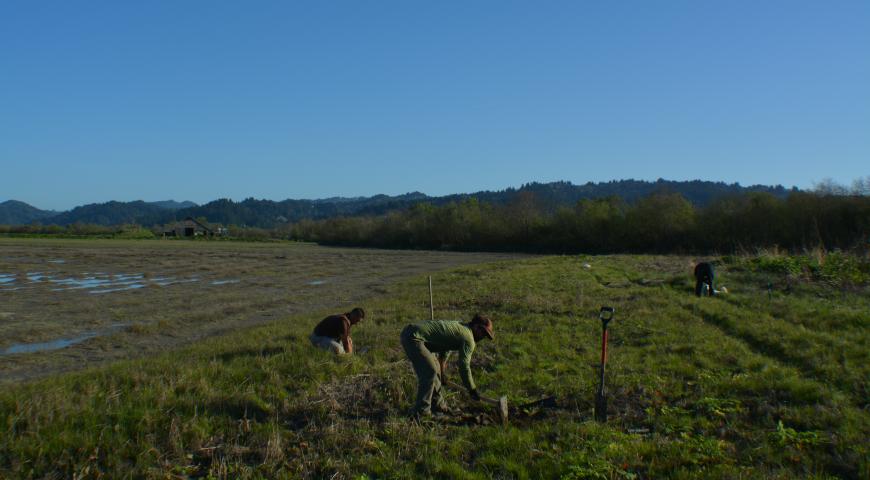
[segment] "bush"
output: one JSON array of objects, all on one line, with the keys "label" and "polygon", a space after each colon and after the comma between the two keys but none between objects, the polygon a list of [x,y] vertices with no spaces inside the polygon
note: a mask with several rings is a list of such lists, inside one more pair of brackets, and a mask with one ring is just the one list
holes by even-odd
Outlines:
[{"label": "bush", "polygon": [[121,231],[113,235],[113,238],[122,239],[152,239],[156,238],[155,234],[150,230],[137,225],[131,225],[122,227]]}]

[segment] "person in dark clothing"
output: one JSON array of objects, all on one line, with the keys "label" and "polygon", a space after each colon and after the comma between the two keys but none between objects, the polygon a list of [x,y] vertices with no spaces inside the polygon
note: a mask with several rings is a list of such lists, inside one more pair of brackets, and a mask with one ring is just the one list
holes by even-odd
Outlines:
[{"label": "person in dark clothing", "polygon": [[313,345],[323,349],[330,350],[337,354],[353,354],[353,343],[350,334],[351,327],[365,318],[365,311],[358,307],[347,313],[329,316],[320,321],[309,338]]},{"label": "person in dark clothing", "polygon": [[[696,282],[695,292],[696,296],[700,297],[705,293],[711,296],[714,296],[714,279],[715,277],[714,268],[712,264],[708,262],[701,262],[696,265],[694,271]],[[704,284],[708,285],[708,291],[704,293]]]}]

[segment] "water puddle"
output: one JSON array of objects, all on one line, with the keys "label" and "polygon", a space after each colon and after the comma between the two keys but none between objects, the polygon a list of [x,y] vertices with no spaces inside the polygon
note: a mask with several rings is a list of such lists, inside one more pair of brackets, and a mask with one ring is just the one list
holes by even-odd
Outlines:
[{"label": "water puddle", "polygon": [[[184,278],[172,277],[156,277],[148,279],[143,273],[125,274],[111,274],[99,272],[85,272],[80,276],[64,276],[42,272],[28,272],[22,275],[25,281],[18,275],[4,273],[0,274],[0,292],[20,290],[26,288],[35,288],[40,284],[47,284],[52,287],[51,291],[85,290],[92,294],[100,294],[139,289],[150,285],[165,286],[176,284],[197,282],[201,280],[196,276]],[[238,280],[219,281],[217,282],[231,283],[238,282]]]},{"label": "water puddle", "polygon": [[167,286],[175,284],[190,283],[198,282],[200,279],[197,277],[193,277],[185,279],[177,279],[174,277],[157,277],[152,279],[152,283],[161,286]]},{"label": "water puddle", "polygon": [[41,273],[43,272],[32,272],[27,274],[26,279],[31,283],[37,283],[42,281],[47,277]]},{"label": "water puddle", "polygon": [[327,283],[327,281],[325,280],[315,280],[307,283],[309,285],[315,286],[320,285]]},{"label": "water puddle", "polygon": [[101,278],[90,276],[78,279],[76,278],[66,278],[52,279],[51,282],[63,286],[52,290],[57,291],[81,289],[89,289],[102,287],[113,284],[109,278]]},{"label": "water puddle", "polygon": [[33,353],[45,351],[61,349],[84,341],[97,336],[97,333],[88,333],[77,337],[65,339],[59,339],[52,341],[39,343],[21,344],[16,344],[5,349],[0,354],[5,355],[21,353]]},{"label": "water puddle", "polygon": [[238,279],[225,279],[223,280],[217,280],[210,282],[210,285],[218,285],[233,284],[238,283],[241,281]]},{"label": "water puddle", "polygon": [[53,260],[48,260],[48,263],[61,264],[67,263],[66,262],[66,260],[62,259],[51,259]]},{"label": "water puddle", "polygon": [[46,342],[16,344],[0,351],[0,355],[31,353],[56,350],[68,347],[96,337],[110,334],[125,326],[124,324],[113,324],[110,328],[100,331],[87,332],[75,337],[58,339]]}]

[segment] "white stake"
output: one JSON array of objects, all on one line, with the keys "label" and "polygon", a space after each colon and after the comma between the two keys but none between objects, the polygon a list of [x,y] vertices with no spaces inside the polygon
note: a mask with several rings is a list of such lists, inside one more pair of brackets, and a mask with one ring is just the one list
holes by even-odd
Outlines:
[{"label": "white stake", "polygon": [[431,320],[435,321],[434,320],[434,306],[433,302],[432,281],[432,277],[430,276],[428,277],[429,281],[430,305],[430,314]]}]

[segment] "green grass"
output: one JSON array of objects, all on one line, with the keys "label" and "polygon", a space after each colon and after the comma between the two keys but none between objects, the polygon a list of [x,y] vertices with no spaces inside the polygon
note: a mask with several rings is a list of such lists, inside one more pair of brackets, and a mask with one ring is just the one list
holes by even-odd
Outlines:
[{"label": "green grass", "polygon": [[[468,404],[460,393],[452,393],[451,403],[471,414],[466,420],[418,425],[406,420],[416,382],[397,339],[403,325],[428,318],[428,290],[424,277],[383,289],[385,294],[364,303],[370,318],[354,329],[355,347],[369,350],[349,358],[337,358],[310,346],[306,336],[325,312],[286,318],[267,326],[204,341],[196,346],[145,360],[125,362],[9,388],[0,393],[0,477],[164,478],[178,476],[225,478],[558,478],[583,479],[696,478],[870,478],[868,397],[870,304],[866,284],[831,282],[822,277],[797,277],[783,290],[785,271],[752,267],[754,259],[730,259],[718,269],[719,280],[731,293],[710,299],[694,298],[686,258],[637,256],[549,257],[457,268],[434,276],[436,317],[467,320],[477,310],[493,316],[497,341],[480,343],[472,368],[483,393],[508,396],[513,405],[555,394],[558,408],[521,412],[507,428],[488,422],[487,409]],[[613,305],[608,370],[610,421],[602,425],[592,420],[600,337],[599,306]],[[775,280],[778,287],[769,294],[766,285]]]}]

